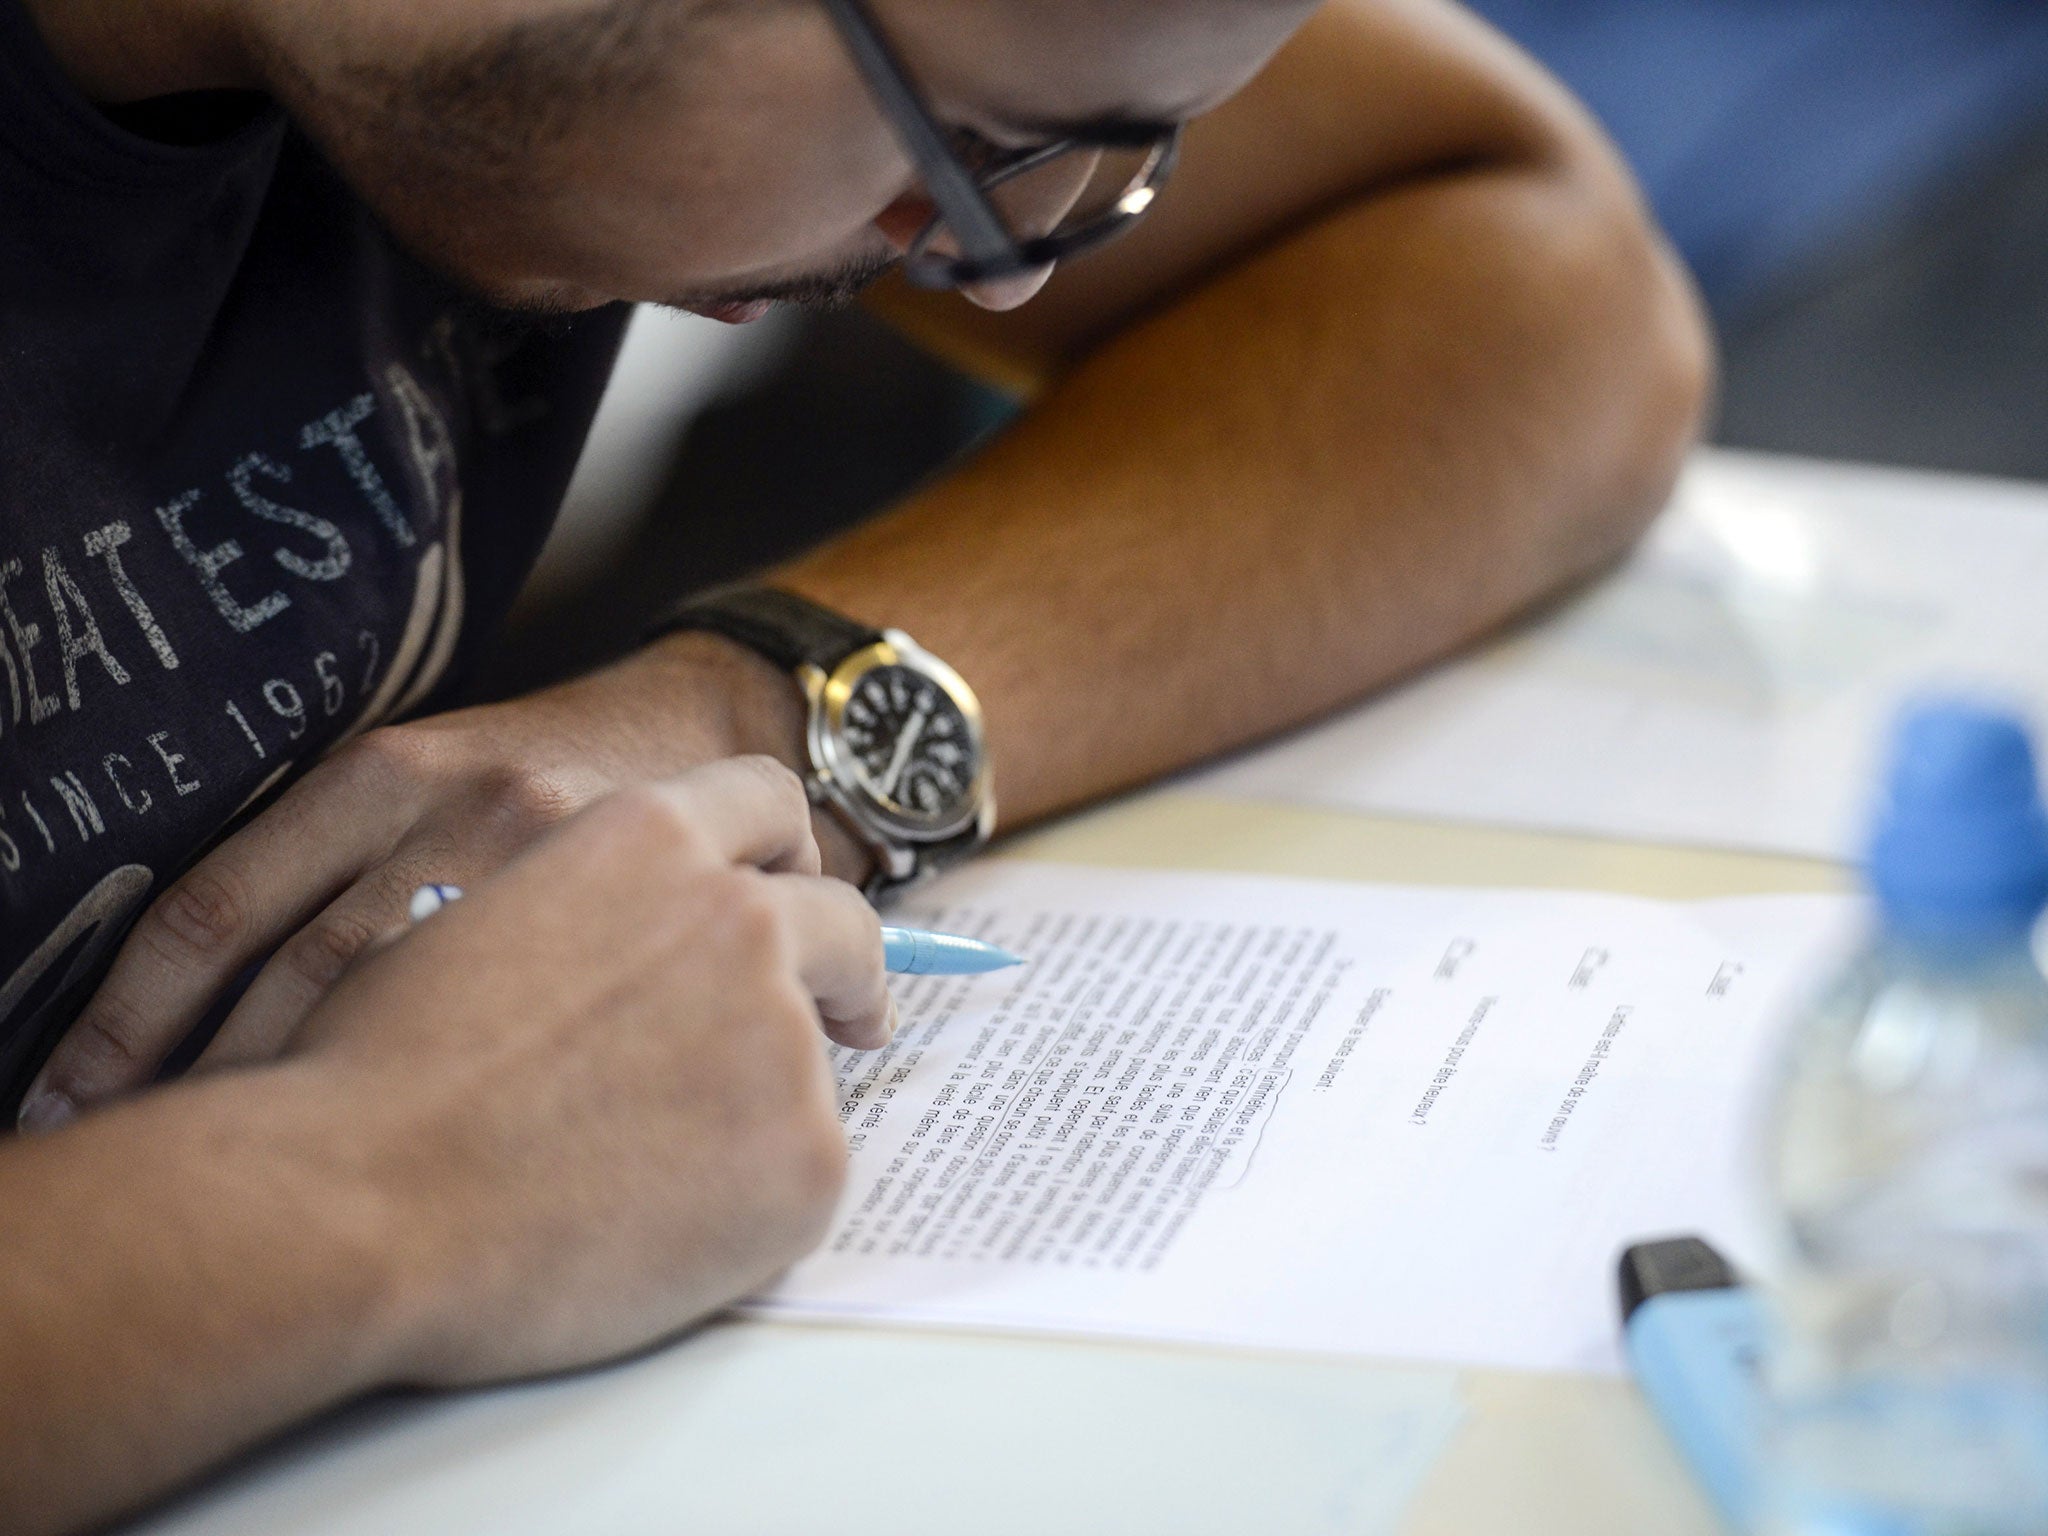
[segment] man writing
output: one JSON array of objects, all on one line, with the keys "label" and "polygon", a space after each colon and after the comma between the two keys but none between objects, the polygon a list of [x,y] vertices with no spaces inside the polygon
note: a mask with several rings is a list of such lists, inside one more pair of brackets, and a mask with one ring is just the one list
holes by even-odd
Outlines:
[{"label": "man writing", "polygon": [[[856,1045],[887,1034],[871,919],[819,867],[877,887],[964,853],[989,827],[993,761],[1011,826],[1308,717],[1456,645],[1615,556],[1662,497],[1700,406],[1705,350],[1690,301],[1604,146],[1556,91],[1477,25],[1438,4],[997,0],[442,4],[32,0],[4,17],[0,269],[11,274],[0,334],[0,788],[0,1049],[36,1138],[0,1153],[5,1315],[49,1322],[0,1334],[0,1372],[37,1385],[0,1410],[0,1502],[51,1528],[118,1508],[295,1415],[378,1382],[466,1380],[602,1355],[664,1333],[757,1282],[813,1239],[835,1187],[831,1102],[807,1020]],[[993,448],[887,517],[772,574],[772,589],[719,596],[604,673],[524,700],[399,723],[489,637],[552,513],[617,331],[609,299],[668,301],[738,322],[773,301],[839,297],[897,261],[979,303],[891,297],[914,329],[1041,382],[1034,409]],[[191,1083],[94,1112],[139,1086],[253,966]],[[411,887],[432,878],[475,888],[472,900],[393,944]],[[523,338],[478,315],[461,290],[562,319]],[[792,778],[734,758],[776,756],[819,784],[814,829]],[[644,1086],[689,1079],[684,1103]]]}]

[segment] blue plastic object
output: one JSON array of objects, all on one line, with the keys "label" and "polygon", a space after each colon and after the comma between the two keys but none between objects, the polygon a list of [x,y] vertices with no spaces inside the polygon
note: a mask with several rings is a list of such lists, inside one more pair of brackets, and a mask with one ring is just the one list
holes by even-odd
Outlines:
[{"label": "blue plastic object", "polygon": [[1751,1529],[1758,1505],[1756,1455],[1760,1387],[1756,1375],[1766,1325],[1753,1292],[1739,1286],[1651,1296],[1627,1320],[1625,1338],[1636,1379],[1671,1437],[1733,1531]]},{"label": "blue plastic object", "polygon": [[1979,704],[1943,700],[1913,706],[1903,716],[1895,741],[1887,794],[1870,847],[1867,870],[1887,930],[1909,939],[2004,938],[2031,925],[2048,904],[2048,816],[2044,816],[2034,753],[2023,725],[2010,714]]},{"label": "blue plastic object", "polygon": [[923,930],[883,927],[885,967],[891,974],[916,975],[976,975],[1024,964],[1021,958],[996,946],[975,939]]}]

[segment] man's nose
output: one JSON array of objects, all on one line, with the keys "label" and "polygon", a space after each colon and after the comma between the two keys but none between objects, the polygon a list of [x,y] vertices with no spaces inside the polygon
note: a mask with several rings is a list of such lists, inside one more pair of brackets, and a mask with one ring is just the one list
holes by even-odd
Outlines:
[{"label": "man's nose", "polygon": [[[1063,156],[1042,169],[993,186],[988,194],[1002,215],[1006,226],[1023,243],[1055,229],[1081,199],[1100,165],[1100,152],[1077,152]],[[1018,307],[1037,294],[1054,273],[1052,264],[1003,278],[962,286],[962,294],[981,308],[1000,312]]]},{"label": "man's nose", "polygon": [[968,301],[985,310],[1001,312],[1019,307],[1037,294],[1050,279],[1055,269],[1050,264],[1012,276],[962,285],[959,290]]},{"label": "man's nose", "polygon": [[[1031,171],[985,188],[985,195],[998,212],[1005,227],[1019,244],[1026,243],[1055,229],[1085,195],[1099,167],[1101,156],[1098,151],[1075,151]],[[961,285],[962,294],[981,308],[998,311],[1016,308],[1038,293],[1053,274],[1052,264],[998,278]],[[874,224],[900,251],[908,251],[937,213],[928,196],[921,191],[907,194],[876,217]],[[962,254],[949,232],[941,230],[928,249],[933,256],[956,258]]]}]

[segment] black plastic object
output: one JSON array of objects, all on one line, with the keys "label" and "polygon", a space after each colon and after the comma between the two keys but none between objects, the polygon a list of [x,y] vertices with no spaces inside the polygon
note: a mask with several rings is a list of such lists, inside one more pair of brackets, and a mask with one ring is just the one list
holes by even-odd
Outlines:
[{"label": "black plastic object", "polygon": [[1731,1288],[1741,1282],[1731,1265],[1707,1241],[1693,1236],[1639,1243],[1628,1248],[1621,1257],[1618,1276],[1622,1317],[1624,1325],[1644,1302],[1663,1293]]}]

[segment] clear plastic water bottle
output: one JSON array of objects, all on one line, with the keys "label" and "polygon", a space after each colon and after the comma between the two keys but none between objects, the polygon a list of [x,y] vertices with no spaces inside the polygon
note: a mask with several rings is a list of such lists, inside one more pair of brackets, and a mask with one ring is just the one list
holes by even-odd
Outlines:
[{"label": "clear plastic water bottle", "polygon": [[2048,900],[2048,838],[2033,754],[2020,724],[1991,710],[1948,702],[1917,707],[1904,719],[1869,861],[1875,931],[1792,1035],[1767,1143],[1767,1174],[1782,1268],[1770,1291],[1773,1334],[1766,1366],[1765,1529],[1777,1536],[2035,1536],[2048,1531],[2048,992],[2029,942]]}]

